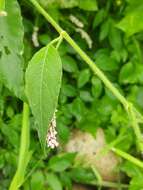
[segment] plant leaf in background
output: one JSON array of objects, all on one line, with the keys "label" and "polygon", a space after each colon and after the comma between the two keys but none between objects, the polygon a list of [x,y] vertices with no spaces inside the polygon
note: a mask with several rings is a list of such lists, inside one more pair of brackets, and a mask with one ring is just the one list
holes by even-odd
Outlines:
[{"label": "plant leaf in background", "polygon": [[63,69],[68,72],[71,73],[79,71],[78,70],[77,64],[76,64],[75,60],[71,57],[67,55],[66,55],[62,57]]},{"label": "plant leaf in background", "polygon": [[69,173],[71,177],[74,181],[79,183],[79,182],[83,183],[82,182],[86,183],[84,182],[89,182],[95,179],[95,176],[91,170],[82,168],[83,167],[76,167],[72,169]]},{"label": "plant leaf in background", "polygon": [[51,173],[50,173],[46,175],[46,177],[48,184],[52,190],[62,190],[62,188],[63,190],[62,185],[59,179],[55,174]]},{"label": "plant leaf in background", "polygon": [[143,186],[143,182],[142,180],[143,176],[142,171],[141,169],[131,164],[130,162],[126,161],[123,165],[122,163],[121,170],[125,172],[126,172],[129,177],[132,177],[132,180],[130,181],[129,190],[139,190],[139,189],[141,190]]},{"label": "plant leaf in background", "polygon": [[119,68],[119,64],[118,63],[115,59],[111,57],[108,50],[104,48],[105,49],[99,49],[96,54],[95,61],[98,67],[103,70],[106,71],[110,71],[117,70]]},{"label": "plant leaf in background", "polygon": [[71,8],[77,6],[78,4],[77,0],[59,0],[61,1],[57,0],[51,0],[53,1],[49,0],[44,1],[46,0],[39,0],[39,1],[43,6],[47,8],[50,7],[54,6],[62,8]]},{"label": "plant leaf in background", "polygon": [[79,89],[80,88],[84,86],[89,80],[90,76],[90,70],[89,69],[85,69],[83,70],[79,73],[78,84]]},{"label": "plant leaf in background", "polygon": [[127,35],[128,36],[130,36],[138,32],[143,31],[143,24],[142,20],[143,16],[143,2],[139,2],[141,3],[131,3],[131,4],[128,8],[124,18],[117,24],[117,27],[124,31]]},{"label": "plant leaf in background", "polygon": [[64,154],[59,155],[55,156],[54,156],[49,160],[48,165],[51,170],[57,172],[62,172],[68,168],[71,167],[73,162],[76,155],[75,153],[66,153]]},{"label": "plant leaf in background", "polygon": [[56,109],[61,83],[62,71],[62,65],[60,57],[56,49],[50,44],[49,45],[43,48],[37,53],[34,55],[28,66],[26,73],[26,94],[36,121],[39,138],[43,149],[45,148],[46,137],[48,128],[49,125],[54,113]]},{"label": "plant leaf in background", "polygon": [[101,94],[103,89],[103,86],[101,80],[95,76],[93,76],[91,80],[92,86],[92,96],[93,94],[94,98],[98,98]]},{"label": "plant leaf in background", "polygon": [[52,0],[54,1],[49,0],[45,1],[46,0],[39,0],[39,1],[44,7],[48,8],[50,6],[54,6],[62,8],[68,8],[79,7],[81,9],[89,11],[96,11],[98,8],[96,0],[83,0],[85,1],[81,0]]},{"label": "plant leaf in background", "polygon": [[142,64],[128,62],[127,64],[126,62],[126,64],[122,66],[119,76],[119,81],[124,84],[131,84],[138,83],[143,84],[143,68]]},{"label": "plant leaf in background", "polygon": [[96,0],[92,1],[94,0],[86,0],[82,1],[84,0],[79,0],[79,6],[78,4],[79,8],[80,8],[84,10],[91,11],[96,11],[98,9]]},{"label": "plant leaf in background", "polygon": [[1,82],[8,88],[14,92],[16,96],[21,97],[22,97],[23,93],[23,75],[22,62],[23,42],[23,33],[24,35],[23,29],[22,20],[19,7],[17,1],[15,0],[9,0],[11,1],[6,1],[6,5],[7,16],[1,16],[0,19],[0,82]]},{"label": "plant leaf in background", "polygon": [[100,31],[99,40],[102,41],[108,36],[110,29],[110,25],[112,24],[111,19],[112,18],[108,18],[108,19],[104,21],[100,28]]},{"label": "plant leaf in background", "polygon": [[38,171],[34,172],[34,174],[32,175],[31,182],[31,189],[40,190],[44,189],[43,188],[44,182],[44,176],[42,172]]}]

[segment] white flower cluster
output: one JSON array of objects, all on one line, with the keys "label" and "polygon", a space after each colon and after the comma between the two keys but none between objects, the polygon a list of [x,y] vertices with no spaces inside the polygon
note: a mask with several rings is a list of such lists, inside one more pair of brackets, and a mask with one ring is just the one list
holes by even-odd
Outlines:
[{"label": "white flower cluster", "polygon": [[36,25],[33,29],[32,40],[34,47],[39,47],[38,35],[38,31],[39,29]]},{"label": "white flower cluster", "polygon": [[53,149],[56,147],[58,147],[59,143],[57,141],[56,134],[57,136],[56,125],[56,116],[54,112],[54,115],[51,121],[50,126],[48,130],[46,141],[47,141],[47,146]]},{"label": "white flower cluster", "polygon": [[74,24],[78,27],[74,29],[76,30],[75,31],[79,33],[80,33],[81,37],[85,40],[87,44],[90,49],[92,48],[92,44],[93,42],[91,38],[87,32],[82,28],[84,28],[84,24],[77,18],[73,15],[70,15],[69,18],[73,24]]},{"label": "white flower cluster", "polygon": [[72,23],[73,23],[77,26],[81,28],[85,27],[84,26],[84,24],[77,18],[73,15],[70,15],[69,17]]},{"label": "white flower cluster", "polygon": [[0,11],[0,16],[7,16],[7,12],[5,11]]},{"label": "white flower cluster", "polygon": [[91,49],[92,47],[92,43],[93,43],[90,37],[87,32],[82,29],[78,28],[74,29],[77,30],[75,31],[80,33],[82,38],[85,39],[86,43],[87,43],[89,48]]}]

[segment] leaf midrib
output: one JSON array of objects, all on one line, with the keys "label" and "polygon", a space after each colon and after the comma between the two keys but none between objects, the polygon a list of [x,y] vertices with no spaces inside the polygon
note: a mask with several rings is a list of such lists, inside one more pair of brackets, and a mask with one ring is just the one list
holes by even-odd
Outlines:
[{"label": "leaf midrib", "polygon": [[[44,76],[43,72],[44,74],[44,70],[46,63],[46,59],[48,52],[48,46],[46,49],[44,58],[42,64],[43,64],[41,72],[40,88],[40,94],[39,98],[40,108],[40,122],[42,126],[41,128],[42,130],[42,137],[43,135],[44,130],[43,126],[43,122],[42,117],[43,119],[42,105],[42,89],[43,85],[42,81],[43,81]],[[42,144],[42,139],[41,142]]]}]

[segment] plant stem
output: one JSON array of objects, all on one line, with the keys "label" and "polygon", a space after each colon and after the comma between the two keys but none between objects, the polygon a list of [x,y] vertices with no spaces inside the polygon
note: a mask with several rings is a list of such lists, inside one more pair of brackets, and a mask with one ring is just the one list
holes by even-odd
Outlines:
[{"label": "plant stem", "polygon": [[[113,188],[117,189],[120,188],[124,189],[128,189],[129,185],[125,184],[120,184],[113,182],[106,181],[102,181],[102,182],[101,186],[104,187]],[[86,184],[90,185],[95,185],[99,186],[101,184],[99,182],[95,180],[96,181],[93,181]]]},{"label": "plant stem", "polygon": [[61,43],[62,43],[63,39],[63,37],[64,36],[60,35],[60,38],[56,46],[56,50],[57,49],[59,48]]},{"label": "plant stem", "polygon": [[61,36],[60,36],[56,38],[49,43],[52,44],[52,45],[59,42],[61,38]]},{"label": "plant stem", "polygon": [[4,11],[5,9],[5,0],[0,0],[0,11]]},{"label": "plant stem", "polygon": [[[128,114],[129,105],[130,105],[129,103],[124,96],[122,96],[118,89],[114,87],[114,86],[108,79],[104,74],[95,64],[83,50],[79,47],[69,35],[69,34],[60,27],[55,21],[40,5],[36,0],[30,0],[32,3],[36,8],[46,19],[57,31],[59,34],[63,36],[63,37],[73,48],[81,57],[89,66],[93,71],[101,80],[104,84],[114,95],[122,104],[127,112]],[[137,140],[138,146],[140,149],[140,151],[143,151],[143,145],[140,143],[142,143],[140,140],[142,135],[140,130],[139,125],[135,125],[137,126],[133,126],[133,128],[135,131],[136,136]],[[135,118],[137,121],[136,117],[139,115],[137,110],[135,114],[136,116]],[[133,110],[134,112],[134,109]]]},{"label": "plant stem", "polygon": [[120,134],[116,139],[105,146],[100,152],[100,153],[97,157],[97,159],[100,159],[110,151],[111,149],[112,148],[122,141],[122,140],[126,138],[125,134],[124,136],[120,136]]},{"label": "plant stem", "polygon": [[102,182],[103,181],[101,176],[97,169],[93,166],[91,166],[91,168],[93,171],[95,175],[95,177],[96,177],[99,184],[99,186],[98,190],[101,190]]},{"label": "plant stem", "polygon": [[18,167],[16,172],[10,185],[9,190],[18,190],[22,184],[24,180],[24,177],[27,165],[30,159],[31,153],[29,151],[30,138],[29,121],[29,106],[25,103],[24,102],[23,109],[23,117],[22,122],[21,137],[20,150],[19,154]]},{"label": "plant stem", "polygon": [[119,149],[115,148],[112,148],[110,149],[118,155],[127,160],[131,162],[137,166],[141,168],[143,168],[143,162],[138,159],[123,151]]},{"label": "plant stem", "polygon": [[142,135],[140,131],[140,128],[139,128],[137,120],[135,114],[133,110],[132,104],[130,104],[129,110],[129,114],[131,122],[131,124],[134,130],[136,137],[138,137],[136,140],[139,142],[136,142],[138,146],[139,151],[140,150],[143,150],[143,140]]},{"label": "plant stem", "polygon": [[37,9],[46,19],[56,30],[59,34],[64,30],[56,23],[56,21],[44,10],[36,0],[30,0],[32,3]]}]

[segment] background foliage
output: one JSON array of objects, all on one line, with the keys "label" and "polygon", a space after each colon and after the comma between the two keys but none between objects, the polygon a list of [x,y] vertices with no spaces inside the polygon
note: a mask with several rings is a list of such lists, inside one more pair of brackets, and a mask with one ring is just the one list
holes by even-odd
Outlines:
[{"label": "background foliage", "polygon": [[[97,128],[103,128],[106,135],[107,143],[116,139],[118,135],[124,133],[125,137],[117,146],[121,149],[138,157],[135,145],[134,134],[127,119],[127,117],[122,107],[115,97],[105,88],[100,79],[93,75],[87,66],[66,42],[63,42],[59,48],[62,59],[63,67],[63,76],[57,115],[57,127],[60,144],[59,149],[52,151],[48,151],[47,155],[43,156],[32,116],[31,117],[31,147],[33,154],[27,173],[29,176],[26,181],[23,188],[25,190],[62,190],[63,188],[72,189],[72,183],[77,182],[90,184],[96,177],[90,168],[86,169],[74,163],[75,154],[71,153],[64,153],[63,146],[69,141],[72,130],[76,128],[90,133],[95,136]],[[102,0],[38,0],[41,4],[51,15],[72,37],[95,62],[121,92],[129,100],[143,113],[143,56],[142,58],[143,28],[143,4],[142,0],[134,1],[136,0],[110,0],[106,1]],[[40,48],[44,46],[57,36],[56,32],[32,6],[27,0],[18,1],[20,6],[23,19],[17,16],[20,14],[19,7],[16,1],[13,0],[8,2],[8,12],[11,19],[7,19],[5,27],[0,29],[0,142],[1,146],[0,153],[0,190],[7,189],[11,179],[16,169],[19,148],[20,138],[22,102],[20,99],[25,99],[23,91],[23,73],[29,61],[34,53]],[[141,170],[127,161],[123,161],[118,168],[120,172],[126,177],[122,180],[129,184],[129,190],[137,190],[143,188],[142,178],[143,174]],[[71,18],[72,14],[82,22],[75,25]],[[23,34],[23,25],[24,27],[24,51],[22,42]],[[9,34],[8,26],[13,28]],[[34,35],[38,41],[32,40]],[[0,19],[0,25],[4,22]],[[25,55],[21,56],[23,50]],[[32,168],[36,169],[31,173]]]}]

